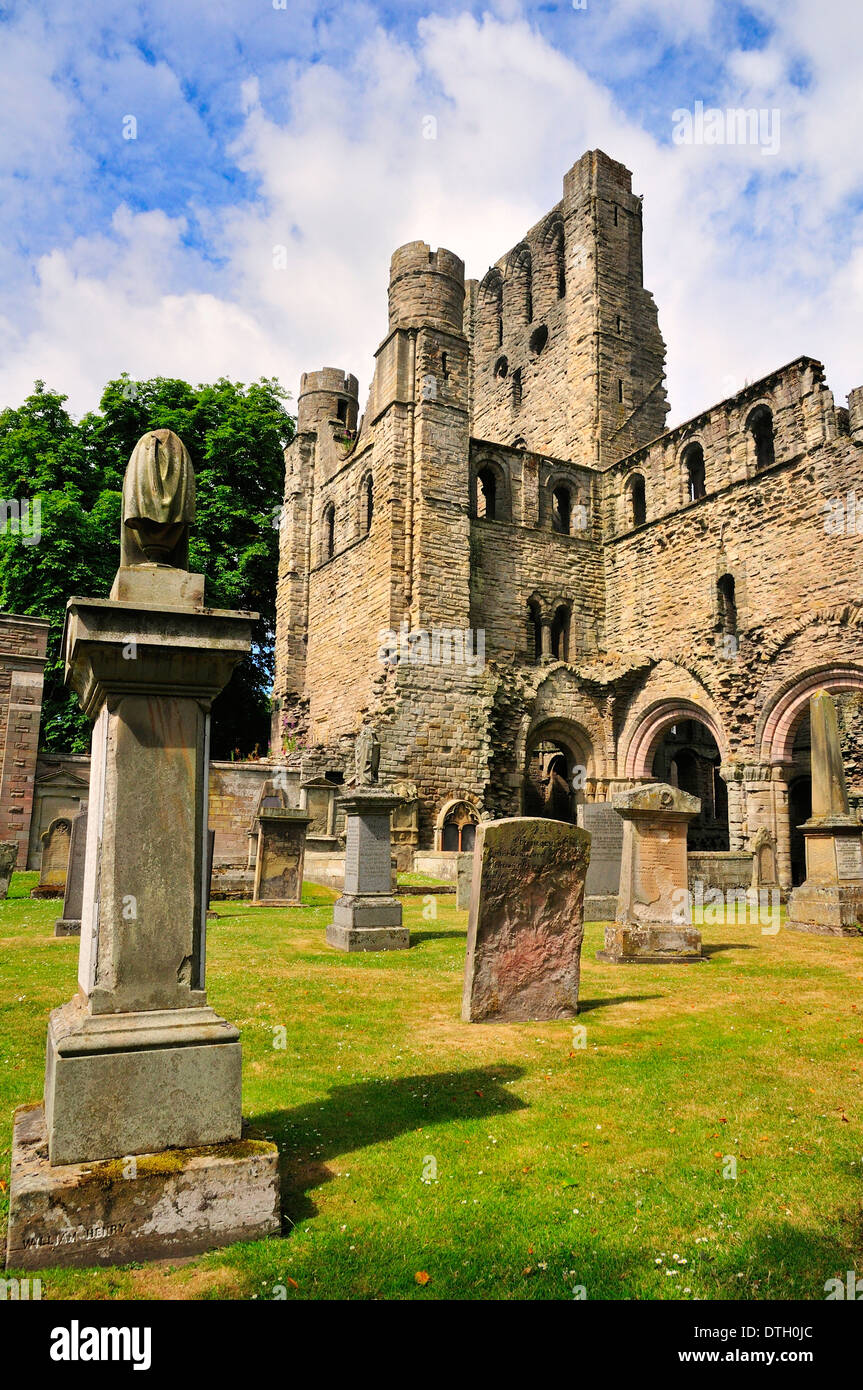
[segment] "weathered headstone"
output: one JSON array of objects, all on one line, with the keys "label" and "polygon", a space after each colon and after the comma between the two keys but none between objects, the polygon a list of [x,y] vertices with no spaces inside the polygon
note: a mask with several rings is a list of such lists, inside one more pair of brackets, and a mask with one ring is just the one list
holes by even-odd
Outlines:
[{"label": "weathered headstone", "polygon": [[238,1030],[209,1007],[205,989],[207,760],[209,709],[250,645],[254,614],[204,608],[204,577],[186,572],[189,522],[194,518],[194,478],[188,454],[176,435],[163,429],[144,436],[133,453],[124,482],[121,562],[109,600],[69,599],[63,645],[66,678],[94,723],[77,996],[50,1015],[44,1106],[19,1109],[14,1124],[7,1259],[13,1267],[107,1263],[190,1253],[279,1230],[277,1152],[274,1144],[241,1140],[241,1057]]},{"label": "weathered headstone", "polygon": [[17,861],[18,845],[16,841],[5,841],[0,843],[0,899],[6,899],[11,879]]},{"label": "weathered headstone", "polygon": [[69,817],[62,816],[54,819],[41,836],[42,852],[39,882],[31,891],[31,898],[53,898],[65,896],[70,847],[72,822]]},{"label": "weathered headstone", "polygon": [[623,851],[616,920],[605,928],[605,949],[596,954],[602,960],[618,963],[687,963],[702,960],[700,931],[692,925],[691,901],[687,878],[687,824],[700,810],[700,800],[668,784],[648,784],[614,796],[613,805],[624,821]]},{"label": "weathered headstone", "polygon": [[751,892],[757,892],[763,889],[778,889],[778,881],[775,839],[766,827],[761,826],[750,839],[748,848],[752,856],[752,873],[750,886]]},{"label": "weathered headstone", "polygon": [[480,823],[475,846],[462,1012],[464,1022],[502,1022],[565,1018],[577,1014],[583,925],[583,895],[590,850],[588,835],[577,826],[545,818],[510,818]]},{"label": "weathered headstone", "polygon": [[839,736],[835,705],[831,696],[823,690],[810,699],[812,794],[812,816],[800,826],[805,838],[806,880],[792,891],[788,904],[786,925],[789,929],[816,934],[857,937],[863,936],[863,829],[858,818],[850,813]]},{"label": "weathered headstone", "polygon": [[409,931],[403,926],[401,905],[393,894],[393,872],[391,848],[391,813],[399,799],[383,788],[363,784],[342,798],[340,803],[346,815],[346,842],[344,892],[333,906],[333,919],[327,928],[326,939],[328,944],[340,950],[355,951],[404,949],[410,946]]},{"label": "weathered headstone", "polygon": [[456,883],[457,909],[462,910],[469,910],[470,904],[473,872],[474,852],[468,853],[459,853],[456,862],[457,879]]},{"label": "weathered headstone", "polygon": [[258,840],[252,906],[301,906],[306,830],[311,818],[307,812],[295,809],[262,806],[258,813]]},{"label": "weathered headstone", "polygon": [[587,921],[613,920],[616,914],[622,858],[624,826],[622,819],[611,802],[584,803],[578,807],[578,822],[591,836],[590,861],[585,889],[584,916]]},{"label": "weathered headstone", "polygon": [[87,833],[88,803],[82,802],[72,822],[66,888],[62,916],[55,921],[54,934],[59,937],[80,935]]}]

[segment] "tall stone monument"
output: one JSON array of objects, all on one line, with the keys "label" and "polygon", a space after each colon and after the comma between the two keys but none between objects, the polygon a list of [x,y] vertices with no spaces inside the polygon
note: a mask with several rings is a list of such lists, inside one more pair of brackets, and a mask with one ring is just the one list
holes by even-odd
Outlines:
[{"label": "tall stone monument", "polygon": [[80,935],[83,900],[83,889],[86,849],[87,827],[87,803],[83,802],[73,820],[72,824],[63,910],[62,916],[55,921],[54,935],[59,937]]},{"label": "tall stone monument", "polygon": [[700,800],[668,784],[647,784],[613,797],[613,806],[624,822],[621,874],[615,922],[605,928],[605,949],[597,953],[599,959],[616,963],[688,963],[702,960],[700,931],[693,926],[687,871],[687,825],[700,809]]},{"label": "tall stone monument", "polygon": [[863,937],[863,825],[850,811],[839,738],[836,710],[832,697],[823,690],[810,699],[812,798],[812,816],[800,826],[805,838],[806,879],[789,897],[786,925],[791,930],[827,935]]},{"label": "tall stone monument", "polygon": [[94,723],[77,996],[49,1016],[44,1106],[24,1106],[15,1117],[7,1258],[12,1266],[109,1263],[192,1253],[279,1230],[276,1146],[241,1139],[241,1053],[238,1030],[208,1006],[205,985],[209,707],[250,645],[253,614],[204,608],[204,576],[188,573],[188,531],[194,517],[194,476],[188,453],[177,435],[160,429],[144,436],[133,452],[124,481],[121,562],[109,600],[69,599],[63,643],[66,678]]},{"label": "tall stone monument", "polygon": [[465,1022],[501,1022],[558,1019],[577,1015],[583,925],[583,896],[590,851],[589,836],[577,826],[549,819],[516,817],[480,823],[475,844],[462,1013]]},{"label": "tall stone monument", "polygon": [[333,920],[327,928],[326,942],[337,949],[348,951],[407,949],[410,945],[409,930],[402,925],[402,907],[393,893],[391,854],[391,814],[400,799],[391,791],[377,785],[380,759],[380,744],[373,730],[364,728],[355,742],[355,786],[339,800],[346,816],[346,845],[344,892],[333,906]]}]

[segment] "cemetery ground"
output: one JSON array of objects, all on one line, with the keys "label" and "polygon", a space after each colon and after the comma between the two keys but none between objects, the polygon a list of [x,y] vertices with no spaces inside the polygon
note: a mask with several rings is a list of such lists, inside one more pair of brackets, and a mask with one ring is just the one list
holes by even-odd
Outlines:
[{"label": "cemetery ground", "polygon": [[[459,1020],[467,918],[450,895],[403,898],[412,949],[377,955],[342,955],[326,948],[324,934],[334,893],[306,883],[300,909],[253,909],[241,902],[215,903],[208,939],[208,992],[214,1008],[241,1027],[244,1056],[243,1107],[251,1136],[274,1138],[283,1154],[284,1236],[176,1262],[87,1270],[42,1270],[42,1297],[49,1299],[524,1299],[737,1299],[825,1299],[824,1282],[862,1267],[860,1088],[863,1071],[863,941],[761,931],[758,925],[703,926],[706,964],[616,966],[596,961],[603,928],[589,924],[582,957],[581,1012],[575,1021],[466,1025]],[[17,874],[0,912],[0,1224],[5,1228],[13,1109],[42,1098],[47,1013],[74,993],[78,942],[50,934],[62,903],[29,899],[34,874]]]}]

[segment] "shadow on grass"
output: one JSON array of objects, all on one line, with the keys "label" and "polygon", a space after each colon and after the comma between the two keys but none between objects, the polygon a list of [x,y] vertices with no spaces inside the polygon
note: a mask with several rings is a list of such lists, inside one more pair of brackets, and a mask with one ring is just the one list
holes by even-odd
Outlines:
[{"label": "shadow on grass", "polygon": [[306,1193],[335,1177],[326,1164],[339,1155],[384,1142],[409,1131],[458,1120],[467,1120],[525,1109],[526,1103],[506,1089],[503,1083],[516,1080],[525,1074],[523,1067],[505,1064],[465,1070],[387,1078],[331,1088],[328,1097],[295,1110],[274,1112],[257,1117],[244,1133],[251,1138],[271,1138],[279,1147],[283,1218],[289,1227],[316,1214],[316,1207]]},{"label": "shadow on grass", "polygon": [[642,994],[644,995],[615,996],[599,999],[586,1000],[578,999],[578,1012],[580,1014],[604,1007],[629,1003],[650,1001],[663,998],[662,994]]},{"label": "shadow on grass", "polygon": [[723,943],[702,943],[702,955],[707,958],[719,953],[735,950],[755,950],[759,949],[757,945],[751,943],[739,942],[725,942]]},{"label": "shadow on grass", "polygon": [[411,926],[410,931],[411,946],[427,941],[438,939],[449,939],[456,938],[465,939],[467,934],[467,928],[456,927],[446,930],[425,931]]}]

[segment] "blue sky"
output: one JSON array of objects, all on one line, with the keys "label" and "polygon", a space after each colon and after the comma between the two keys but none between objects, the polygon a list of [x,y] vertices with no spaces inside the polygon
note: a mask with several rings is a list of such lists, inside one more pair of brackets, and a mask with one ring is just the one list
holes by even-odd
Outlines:
[{"label": "blue sky", "polygon": [[[387,265],[392,248],[415,237],[454,249],[478,276],[560,197],[563,173],[587,148],[600,147],[629,165],[645,202],[645,282],[655,294],[667,343],[672,419],[680,420],[803,351],[823,359],[838,399],[863,381],[860,324],[863,319],[863,85],[850,55],[863,51],[863,9],[853,0],[774,0],[748,5],[701,0],[597,0],[536,3],[309,3],[305,0],[157,0],[119,5],[93,0],[79,10],[16,2],[0,7],[0,193],[0,327],[0,405],[19,402],[39,376],[67,394],[76,413],[95,406],[104,381],[125,369],[134,376],[177,373],[193,380],[278,375],[295,393],[300,372],[327,364],[354,370],[367,390],[374,350],[384,331]],[[782,139],[772,155],[755,146],[674,144],[672,112],[695,104],[779,111]],[[423,138],[428,116],[438,122],[436,139]]]}]

